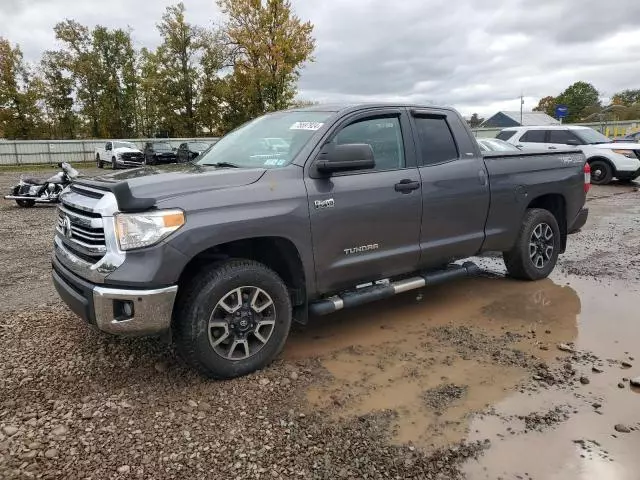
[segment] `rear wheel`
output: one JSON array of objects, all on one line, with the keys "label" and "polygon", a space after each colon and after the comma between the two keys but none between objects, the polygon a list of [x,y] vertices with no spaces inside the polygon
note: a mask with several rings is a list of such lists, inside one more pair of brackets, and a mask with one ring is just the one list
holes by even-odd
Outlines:
[{"label": "rear wheel", "polygon": [[23,208],[30,208],[34,206],[35,206],[35,200],[27,199],[17,199],[16,201],[17,205]]},{"label": "rear wheel", "polygon": [[549,211],[542,209],[530,209],[525,212],[524,220],[514,247],[509,252],[503,252],[504,261],[509,275],[515,278],[526,280],[536,280],[545,278],[554,270],[561,247],[561,240],[560,231],[555,217]]},{"label": "rear wheel", "polygon": [[212,266],[211,270],[202,273],[194,278],[182,291],[176,307],[173,330],[178,351],[187,363],[202,374],[211,378],[231,378],[247,374],[267,366],[282,349],[288,335],[292,318],[292,309],[287,287],[276,273],[262,264],[247,260],[229,260]]},{"label": "rear wheel", "polygon": [[119,167],[117,167],[117,162],[115,157],[112,157],[112,169],[115,170]]},{"label": "rear wheel", "polygon": [[103,168],[103,163],[100,158],[99,154],[96,154],[96,164],[98,168]]},{"label": "rear wheel", "polygon": [[603,160],[595,160],[589,162],[591,169],[591,183],[595,185],[605,185],[611,182],[613,175],[613,170],[609,163]]}]

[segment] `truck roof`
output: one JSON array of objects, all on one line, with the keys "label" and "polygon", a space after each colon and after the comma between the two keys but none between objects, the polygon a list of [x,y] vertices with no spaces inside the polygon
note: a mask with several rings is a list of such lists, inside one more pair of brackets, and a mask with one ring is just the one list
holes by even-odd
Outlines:
[{"label": "truck roof", "polygon": [[313,111],[336,112],[355,111],[373,108],[409,108],[422,109],[456,111],[452,108],[439,106],[402,103],[382,102],[376,103],[343,103],[321,104],[289,109],[292,111]]}]

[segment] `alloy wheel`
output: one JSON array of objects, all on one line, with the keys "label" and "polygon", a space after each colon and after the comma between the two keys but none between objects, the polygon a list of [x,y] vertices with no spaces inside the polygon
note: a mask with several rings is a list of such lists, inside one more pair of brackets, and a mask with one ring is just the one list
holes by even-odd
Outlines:
[{"label": "alloy wheel", "polygon": [[216,354],[228,360],[244,360],[258,353],[269,340],[275,328],[276,314],[275,305],[270,295],[261,288],[253,286],[242,286],[227,292],[218,302],[214,308],[209,320],[208,327],[209,342]]},{"label": "alloy wheel", "polygon": [[534,227],[530,237],[529,246],[530,259],[536,268],[541,269],[551,260],[554,250],[554,234],[552,228],[546,223],[540,223]]}]

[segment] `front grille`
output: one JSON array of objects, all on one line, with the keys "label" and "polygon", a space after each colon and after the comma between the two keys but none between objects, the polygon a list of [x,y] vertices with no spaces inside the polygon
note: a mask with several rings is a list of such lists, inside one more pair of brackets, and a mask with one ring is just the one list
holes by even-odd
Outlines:
[{"label": "front grille", "polygon": [[127,153],[123,153],[121,154],[121,158],[126,161],[129,161],[142,162],[145,156],[141,153],[129,152]]},{"label": "front grille", "polygon": [[102,216],[91,209],[91,205],[95,204],[95,199],[100,196],[100,192],[96,190],[87,190],[81,187],[72,189],[75,194],[72,204],[63,197],[58,209],[58,215],[56,225],[56,231],[66,247],[83,260],[94,263],[104,256],[106,252],[106,245],[104,228]]}]

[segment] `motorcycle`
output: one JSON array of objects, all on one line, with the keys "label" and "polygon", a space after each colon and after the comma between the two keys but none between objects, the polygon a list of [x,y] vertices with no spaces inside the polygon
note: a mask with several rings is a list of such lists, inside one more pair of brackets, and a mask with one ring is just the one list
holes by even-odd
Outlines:
[{"label": "motorcycle", "polygon": [[60,193],[80,174],[69,163],[65,162],[57,164],[63,170],[45,180],[28,177],[21,177],[19,183],[12,188],[10,194],[3,198],[10,200],[15,200],[18,206],[25,208],[33,207],[37,203],[57,203]]}]

